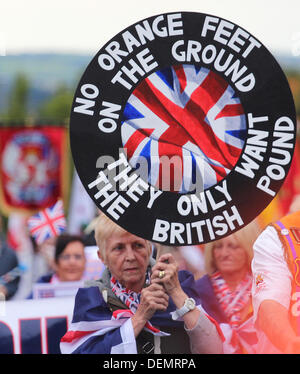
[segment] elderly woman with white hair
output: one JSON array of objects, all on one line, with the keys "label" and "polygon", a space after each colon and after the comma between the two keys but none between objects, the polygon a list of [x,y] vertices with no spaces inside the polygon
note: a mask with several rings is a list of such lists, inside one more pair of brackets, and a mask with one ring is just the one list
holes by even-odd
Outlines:
[{"label": "elderly woman with white hair", "polygon": [[223,353],[222,341],[223,336],[216,322],[206,314],[200,305],[200,301],[196,290],[193,276],[185,271],[178,271],[178,267],[171,254],[164,254],[155,263],[151,256],[152,250],[150,242],[126,231],[101,214],[95,227],[95,237],[99,250],[99,257],[104,263],[106,268],[100,280],[88,283],[87,287],[79,289],[76,298],[72,323],[68,331],[62,339],[60,347],[62,353],[100,353],[104,354],[113,353],[125,354],[132,353]]},{"label": "elderly woman with white hair", "polygon": [[202,305],[206,310],[220,325],[226,338],[224,349],[224,353],[255,353],[255,346],[257,342],[256,330],[253,325],[252,318],[252,303],[251,296],[252,282],[251,263],[253,256],[253,244],[259,233],[260,227],[255,219],[250,224],[228,236],[205,245],[204,249],[205,263],[207,274],[196,281],[197,289],[202,301]]}]

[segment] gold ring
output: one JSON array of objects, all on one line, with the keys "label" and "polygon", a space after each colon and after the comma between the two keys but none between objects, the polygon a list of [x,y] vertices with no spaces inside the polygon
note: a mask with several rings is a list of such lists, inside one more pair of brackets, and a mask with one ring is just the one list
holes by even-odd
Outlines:
[{"label": "gold ring", "polygon": [[165,275],[165,271],[161,270],[163,271],[159,271],[159,275],[158,275],[161,280]]}]

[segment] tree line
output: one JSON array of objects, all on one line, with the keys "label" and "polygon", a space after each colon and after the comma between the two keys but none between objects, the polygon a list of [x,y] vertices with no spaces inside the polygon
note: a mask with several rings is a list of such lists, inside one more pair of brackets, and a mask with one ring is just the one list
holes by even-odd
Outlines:
[{"label": "tree line", "polygon": [[0,114],[0,121],[3,125],[20,124],[30,125],[47,123],[49,125],[53,124],[58,125],[67,125],[69,119],[73,97],[75,91],[62,84],[63,85],[57,87],[54,93],[49,95],[38,107],[34,109],[30,108],[29,101],[30,90],[31,88],[29,79],[22,73],[18,73],[15,78],[10,91],[7,105]]}]

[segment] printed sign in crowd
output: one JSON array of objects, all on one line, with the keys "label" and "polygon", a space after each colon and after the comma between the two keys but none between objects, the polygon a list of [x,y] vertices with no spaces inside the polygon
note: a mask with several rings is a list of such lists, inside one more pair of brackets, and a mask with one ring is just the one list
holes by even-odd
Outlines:
[{"label": "printed sign in crowd", "polygon": [[72,318],[74,303],[74,297],[58,297],[56,298],[49,298],[33,300],[0,301],[0,354],[45,354],[60,353],[59,345],[61,337],[64,335]]},{"label": "printed sign in crowd", "polygon": [[136,23],[114,37],[95,56],[84,73],[76,91],[72,110],[70,127],[72,153],[76,168],[85,188],[98,207],[113,220],[127,230],[141,237],[168,245],[189,245],[209,242],[226,236],[252,221],[270,203],[281,187],[288,172],[293,155],[296,133],[295,107],[287,80],[278,63],[260,41],[236,24],[218,17],[199,13],[179,12],[154,16]]}]

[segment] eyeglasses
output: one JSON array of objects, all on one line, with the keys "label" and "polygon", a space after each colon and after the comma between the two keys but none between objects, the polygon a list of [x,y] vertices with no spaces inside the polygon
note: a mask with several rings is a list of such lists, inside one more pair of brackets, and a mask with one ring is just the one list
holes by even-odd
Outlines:
[{"label": "eyeglasses", "polygon": [[84,259],[84,255],[76,254],[70,255],[72,254],[61,254],[60,256],[59,254],[59,259],[63,261],[68,261],[73,257],[75,260],[80,261]]}]

